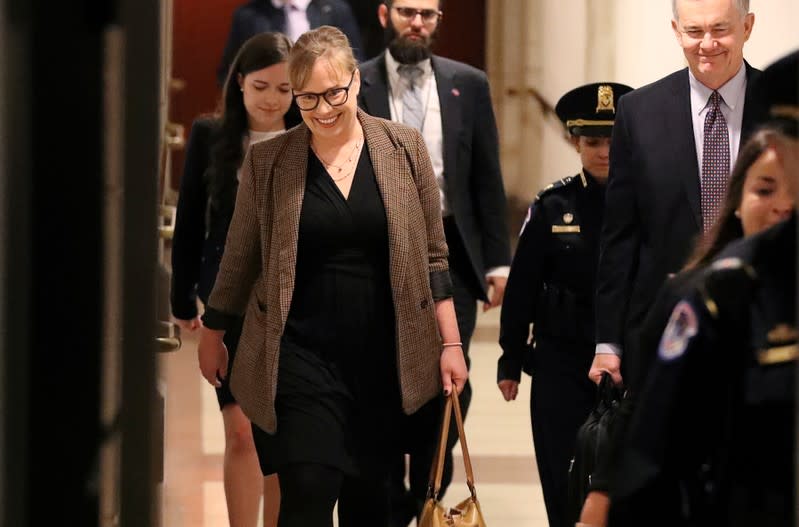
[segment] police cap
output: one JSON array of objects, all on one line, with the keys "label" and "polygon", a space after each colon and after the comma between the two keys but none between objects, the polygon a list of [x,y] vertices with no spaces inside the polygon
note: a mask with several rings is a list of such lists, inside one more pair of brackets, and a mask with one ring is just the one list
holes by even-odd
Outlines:
[{"label": "police cap", "polygon": [[774,124],[783,124],[786,131],[797,136],[797,124],[799,117],[799,49],[781,58],[767,67],[754,81],[752,90],[756,101],[764,107],[765,113],[762,120],[769,121]]},{"label": "police cap", "polygon": [[584,85],[571,90],[561,97],[555,108],[556,113],[570,134],[580,136],[610,136],[614,121],[619,98],[634,88],[622,84],[609,82],[601,82]]}]

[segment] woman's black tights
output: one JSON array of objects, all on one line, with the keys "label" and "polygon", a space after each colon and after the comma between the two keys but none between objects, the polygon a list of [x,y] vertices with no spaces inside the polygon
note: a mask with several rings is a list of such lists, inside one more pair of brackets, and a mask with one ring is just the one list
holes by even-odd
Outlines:
[{"label": "woman's black tights", "polygon": [[339,470],[326,465],[310,463],[296,463],[287,466],[279,471],[278,475],[280,484],[281,497],[278,527],[332,527],[332,511],[338,499],[338,509],[339,527],[358,527],[366,525],[388,525],[388,496],[386,478],[364,479],[347,476]]}]

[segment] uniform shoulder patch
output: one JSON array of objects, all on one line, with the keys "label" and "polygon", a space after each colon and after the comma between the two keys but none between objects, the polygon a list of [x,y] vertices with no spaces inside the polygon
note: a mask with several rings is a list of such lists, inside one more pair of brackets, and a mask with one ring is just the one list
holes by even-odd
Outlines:
[{"label": "uniform shoulder patch", "polygon": [[741,258],[735,257],[725,257],[711,263],[710,267],[706,270],[698,287],[708,311],[714,318],[720,316],[723,311],[728,316],[732,313],[743,313],[746,309],[751,293],[757,284],[757,274],[753,267]]},{"label": "uniform shoulder patch", "polygon": [[698,328],[698,320],[696,312],[689,302],[685,301],[680,301],[675,307],[671,315],[660,342],[658,353],[659,357],[666,362],[677,358],[683,355],[691,338],[697,334]]},{"label": "uniform shoulder patch", "polygon": [[574,180],[574,176],[568,176],[570,177],[563,178],[552,183],[543,188],[536,196],[535,201],[537,201],[547,194],[551,192],[561,188],[567,185]]}]

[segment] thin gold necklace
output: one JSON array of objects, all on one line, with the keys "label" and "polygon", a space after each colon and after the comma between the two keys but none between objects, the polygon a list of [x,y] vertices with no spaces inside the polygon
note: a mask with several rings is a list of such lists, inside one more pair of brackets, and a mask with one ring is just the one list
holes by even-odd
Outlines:
[{"label": "thin gold necklace", "polygon": [[354,170],[336,179],[329,171],[331,167],[337,169],[337,173],[340,174],[343,170],[346,167],[352,163],[356,152],[361,147],[361,140],[357,139],[355,144],[347,159],[341,166],[326,162],[312,144],[311,147],[318,159],[323,163],[331,178],[335,181],[339,181],[344,179],[350,175]]}]

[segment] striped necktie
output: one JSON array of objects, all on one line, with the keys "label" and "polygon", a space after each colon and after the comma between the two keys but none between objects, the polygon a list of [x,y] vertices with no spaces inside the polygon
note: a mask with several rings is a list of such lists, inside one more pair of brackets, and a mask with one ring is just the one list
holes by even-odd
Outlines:
[{"label": "striped necktie", "polygon": [[726,191],[730,175],[730,157],[729,134],[727,124],[719,105],[724,101],[718,91],[713,91],[708,102],[709,109],[705,117],[702,165],[701,176],[701,211],[703,222],[703,231],[708,232],[717,220]]},{"label": "striped necktie", "polygon": [[421,78],[423,74],[423,70],[419,66],[413,65],[400,65],[398,69],[399,76],[407,82],[407,86],[403,92],[402,98],[403,104],[403,123],[422,131],[425,114],[421,93]]}]

